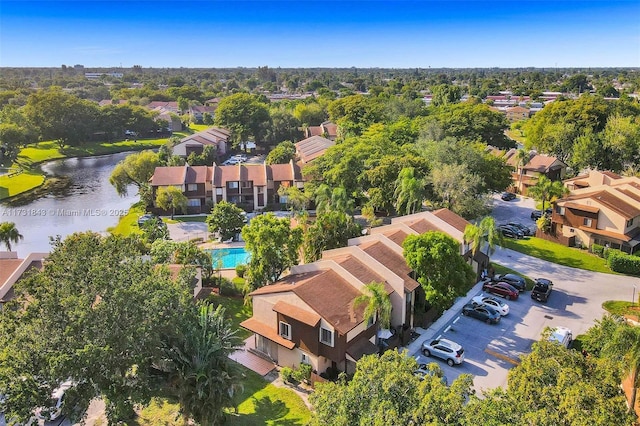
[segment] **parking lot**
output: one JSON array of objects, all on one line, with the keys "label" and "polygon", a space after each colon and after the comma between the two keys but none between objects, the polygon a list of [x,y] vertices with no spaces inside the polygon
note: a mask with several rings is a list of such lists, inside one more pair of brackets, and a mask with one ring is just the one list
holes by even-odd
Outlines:
[{"label": "parking lot", "polygon": [[[572,330],[574,336],[585,333],[605,312],[600,305],[607,300],[632,300],[634,294],[638,294],[634,287],[640,284],[638,278],[584,271],[547,262],[509,250],[499,248],[491,257],[492,261],[510,268],[530,278],[547,278],[553,281],[554,287],[547,303],[541,303],[530,299],[530,291],[521,294],[517,301],[507,301],[511,312],[496,325],[489,325],[479,320],[461,315],[461,306],[475,296],[482,293],[480,284],[454,305],[455,313],[447,322],[440,324],[438,328],[421,335],[420,341],[441,337],[452,340],[462,345],[465,351],[465,361],[461,366],[450,367],[443,361],[433,358],[424,358],[416,347],[410,355],[420,356],[421,362],[435,361],[441,366],[450,383],[463,372],[474,375],[474,387],[477,392],[499,386],[506,387],[508,371],[518,363],[521,356],[530,352],[532,343],[539,340],[545,327],[564,326]],[[510,220],[533,223],[529,216],[535,204],[531,199],[522,199],[506,202],[497,197],[494,212],[497,224]]]}]

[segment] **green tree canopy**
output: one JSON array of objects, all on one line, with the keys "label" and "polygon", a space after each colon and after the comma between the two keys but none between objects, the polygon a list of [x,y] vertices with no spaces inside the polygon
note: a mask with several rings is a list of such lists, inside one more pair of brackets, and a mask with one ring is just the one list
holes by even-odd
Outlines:
[{"label": "green tree canopy", "polygon": [[362,228],[353,217],[344,212],[335,210],[333,211],[328,211],[318,215],[314,221],[307,228],[304,233],[302,249],[303,248],[305,262],[308,263],[318,260],[321,256],[323,251],[346,246],[350,238],[361,236]]},{"label": "green tree canopy", "polygon": [[553,200],[555,198],[559,198],[569,193],[569,190],[563,185],[561,181],[552,181],[543,175],[539,178],[537,184],[529,188],[528,193],[529,196],[542,203],[542,210],[544,211],[548,202]]},{"label": "green tree canopy", "polygon": [[246,244],[246,249],[251,255],[247,273],[248,277],[247,284],[249,290],[273,283],[279,279],[284,271],[294,265],[299,264],[298,255],[302,240],[302,231],[299,227],[291,228],[289,218],[277,218],[272,212],[254,217],[249,224],[242,229],[242,237]]},{"label": "green tree canopy", "polygon": [[295,145],[290,141],[283,141],[278,144],[274,149],[270,151],[266,158],[266,164],[285,164],[294,159],[295,159],[296,151]]},{"label": "green tree canopy", "polygon": [[[148,402],[156,387],[150,368],[162,358],[161,347],[166,338],[175,334],[183,315],[191,310],[190,294],[184,282],[172,280],[169,271],[142,260],[141,244],[136,239],[110,236],[105,238],[95,233],[76,233],[63,240],[57,239],[42,271],[34,272],[15,286],[17,297],[0,314],[0,392],[8,397],[4,408],[8,418],[27,419],[35,407],[47,405],[53,388],[71,378],[76,384],[74,393],[80,408],[86,408],[90,400],[99,395],[105,399],[107,415],[110,423],[129,418],[133,412],[133,404]],[[73,404],[68,404],[62,408],[68,414]]]},{"label": "green tree canopy", "polygon": [[118,194],[122,196],[127,195],[128,185],[135,185],[140,193],[148,192],[150,179],[153,175],[156,167],[160,165],[159,155],[152,151],[148,150],[137,153],[130,154],[117,164],[110,175],[109,181],[115,188]]},{"label": "green tree canopy", "polygon": [[187,198],[180,189],[174,186],[169,186],[165,187],[159,187],[156,196],[156,205],[164,210],[171,210],[171,219],[174,217],[176,210],[186,213],[188,200]]},{"label": "green tree canopy", "polygon": [[217,108],[214,121],[216,125],[227,128],[232,131],[233,147],[237,147],[242,142],[247,141],[249,137],[253,137],[256,143],[261,143],[264,139],[268,125],[270,121],[269,111],[266,104],[261,101],[261,99],[256,96],[244,93],[237,93],[226,97],[221,100]]},{"label": "green tree canopy", "polygon": [[239,233],[244,225],[245,218],[244,211],[235,205],[235,204],[224,201],[219,201],[212,209],[211,214],[207,216],[206,221],[209,231],[210,232],[219,234],[222,240],[227,240],[234,237]]},{"label": "green tree canopy", "polygon": [[465,294],[476,276],[460,254],[460,243],[443,232],[430,231],[420,235],[408,235],[403,244],[404,256],[408,264],[417,275],[417,280],[422,286],[426,294],[426,300],[434,307],[441,310],[447,309],[453,302],[455,298]]},{"label": "green tree canopy", "polygon": [[17,243],[24,238],[22,234],[21,235],[13,222],[0,222],[0,243],[4,244],[7,250],[7,251],[11,251],[12,248],[11,243]]}]

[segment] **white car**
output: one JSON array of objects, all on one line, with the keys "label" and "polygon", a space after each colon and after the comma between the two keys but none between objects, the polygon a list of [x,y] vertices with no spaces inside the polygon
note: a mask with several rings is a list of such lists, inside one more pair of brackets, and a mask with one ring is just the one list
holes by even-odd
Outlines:
[{"label": "white car", "polygon": [[509,312],[509,305],[499,299],[493,297],[482,294],[477,296],[473,297],[472,302],[477,305],[487,305],[495,309],[502,316],[506,316]]},{"label": "white car", "polygon": [[464,348],[459,344],[447,339],[435,339],[435,340],[423,342],[421,351],[426,357],[434,356],[445,360],[449,366],[460,364],[464,361]]},{"label": "white car", "polygon": [[558,326],[551,329],[551,333],[548,339],[553,342],[557,342],[567,348],[571,345],[572,341],[572,331],[565,327]]},{"label": "white car", "polygon": [[51,405],[48,407],[40,407],[35,410],[35,414],[36,418],[46,421],[52,421],[58,419],[62,414],[62,408],[64,401],[65,392],[69,389],[74,386],[74,382],[69,380],[64,382],[51,393]]}]

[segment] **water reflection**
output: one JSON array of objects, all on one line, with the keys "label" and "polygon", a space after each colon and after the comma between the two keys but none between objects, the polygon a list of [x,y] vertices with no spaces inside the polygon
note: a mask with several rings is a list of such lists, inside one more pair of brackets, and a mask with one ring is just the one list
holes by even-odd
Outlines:
[{"label": "water reflection", "polygon": [[120,214],[125,213],[131,205],[139,199],[136,188],[130,187],[127,197],[120,197],[109,182],[109,177],[116,164],[130,153],[120,153],[103,156],[83,158],[73,158],[53,161],[43,165],[42,169],[51,176],[67,176],[70,184],[41,198],[15,208],[4,204],[0,205],[0,222],[7,221],[14,222],[25,239],[16,244],[12,245],[22,258],[32,252],[50,251],[49,237],[57,235],[64,237],[74,232],[92,230],[100,233],[117,224]]}]

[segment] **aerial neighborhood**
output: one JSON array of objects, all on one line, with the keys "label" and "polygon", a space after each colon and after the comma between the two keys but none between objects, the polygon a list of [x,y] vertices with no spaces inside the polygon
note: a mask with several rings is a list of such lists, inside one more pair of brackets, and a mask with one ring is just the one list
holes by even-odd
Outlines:
[{"label": "aerial neighborhood", "polygon": [[640,67],[458,67],[433,66],[337,67],[92,66],[88,63],[62,66],[0,66],[0,248],[0,331],[0,425],[278,425],[638,425],[640,420],[640,288]]}]

